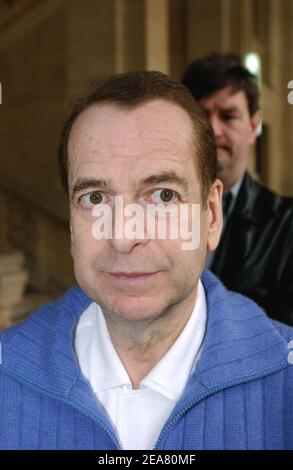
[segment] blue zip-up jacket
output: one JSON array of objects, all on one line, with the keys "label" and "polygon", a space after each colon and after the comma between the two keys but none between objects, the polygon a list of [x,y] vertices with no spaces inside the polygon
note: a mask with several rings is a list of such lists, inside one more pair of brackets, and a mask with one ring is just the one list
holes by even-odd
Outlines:
[{"label": "blue zip-up jacket", "polygon": [[[249,299],[227,291],[217,278],[209,272],[204,272],[202,279],[207,297],[208,322],[202,352],[194,372],[191,376],[182,395],[160,433],[155,449],[181,450],[220,449],[293,449],[293,365],[290,365],[288,344],[293,338],[293,328],[272,321]],[[0,449],[95,449],[111,450],[120,449],[116,434],[88,382],[81,373],[74,349],[74,332],[79,317],[91,301],[79,287],[73,287],[61,298],[41,308],[23,323],[7,330],[1,334],[2,355],[0,370]]]}]

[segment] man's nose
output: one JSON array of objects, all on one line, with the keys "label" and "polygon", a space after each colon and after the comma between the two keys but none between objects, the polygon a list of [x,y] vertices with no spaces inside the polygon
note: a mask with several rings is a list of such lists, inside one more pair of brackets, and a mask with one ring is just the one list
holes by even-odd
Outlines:
[{"label": "man's nose", "polygon": [[130,239],[124,236],[124,234],[122,238],[115,238],[115,233],[113,237],[113,238],[109,240],[110,243],[117,253],[126,254],[131,253],[134,248],[143,245],[147,242],[147,238],[141,238],[135,237],[137,238]]},{"label": "man's nose", "polygon": [[222,137],[223,133],[223,126],[221,121],[218,116],[211,116],[210,118],[210,122],[212,126],[215,138],[217,138]]},{"label": "man's nose", "polygon": [[137,246],[146,244],[148,240],[147,232],[145,224],[145,215],[144,210],[133,213],[130,208],[130,215],[125,215],[125,209],[126,205],[114,210],[114,218],[112,228],[112,237],[110,240],[111,245],[117,252],[126,254],[131,252]]}]

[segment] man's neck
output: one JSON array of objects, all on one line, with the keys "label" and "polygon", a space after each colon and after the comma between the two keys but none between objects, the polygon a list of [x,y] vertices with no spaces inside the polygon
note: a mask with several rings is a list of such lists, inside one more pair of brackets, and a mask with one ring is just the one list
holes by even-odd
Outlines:
[{"label": "man's neck", "polygon": [[115,318],[103,310],[104,315],[112,342],[129,376],[134,388],[139,388],[139,383],[154,367],[173,345],[184,328],[190,317],[194,308],[197,291],[197,287],[190,296],[179,304],[174,305],[170,307],[160,315],[155,318],[150,320],[134,321]]},{"label": "man's neck", "polygon": [[228,181],[230,182],[223,181],[223,194],[225,194],[230,191],[232,190],[232,192],[234,187],[237,187],[238,183],[239,185],[240,186],[245,174],[245,173],[241,175],[240,178],[234,180]]}]

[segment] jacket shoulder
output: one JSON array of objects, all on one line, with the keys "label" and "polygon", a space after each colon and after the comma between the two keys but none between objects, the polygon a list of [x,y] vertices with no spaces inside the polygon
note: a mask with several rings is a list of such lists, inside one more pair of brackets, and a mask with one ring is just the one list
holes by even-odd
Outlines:
[{"label": "jacket shoulder", "polygon": [[[271,321],[273,325],[278,331],[281,336],[289,343],[292,339],[293,341],[293,327],[281,322],[274,320],[271,319]],[[292,344],[292,348],[293,350],[293,346]]]},{"label": "jacket shoulder", "polygon": [[249,191],[255,196],[254,201],[256,205],[260,205],[263,211],[265,209],[273,211],[277,211],[281,209],[289,210],[293,210],[293,204],[291,198],[285,198],[279,195],[265,186],[260,182],[256,181],[251,178],[251,181],[248,187]]},{"label": "jacket shoulder", "polygon": [[23,321],[15,325],[9,327],[0,332],[0,345],[3,340],[7,341],[20,332],[22,335],[22,332],[29,331],[32,325],[37,324],[41,327],[47,327],[56,323],[61,314],[68,313],[74,316],[78,316],[81,310],[87,306],[91,301],[83,291],[78,286],[74,286],[66,291],[62,296],[45,304],[34,311]]},{"label": "jacket shoulder", "polygon": [[261,223],[269,219],[288,220],[293,218],[293,198],[287,197],[283,197],[266,187],[261,182],[254,180],[247,172],[240,189],[237,207],[239,213],[241,217],[243,216],[246,218],[251,219],[258,223]]}]

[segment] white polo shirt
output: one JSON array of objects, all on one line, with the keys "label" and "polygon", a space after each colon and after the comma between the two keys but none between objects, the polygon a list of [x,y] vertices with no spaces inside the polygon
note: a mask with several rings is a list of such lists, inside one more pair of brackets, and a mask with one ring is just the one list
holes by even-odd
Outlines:
[{"label": "white polo shirt", "polygon": [[202,284],[199,279],[197,297],[194,309],[182,332],[168,351],[140,383],[139,389],[133,389],[130,379],[112,343],[103,313],[99,305],[93,302],[82,314],[77,325],[75,340],[75,345],[77,356],[82,372],[90,383],[98,399],[104,407],[116,431],[122,447],[126,449],[152,449],[155,445],[163,426],[181,395],[198,359],[205,331],[207,313],[205,292]]}]

